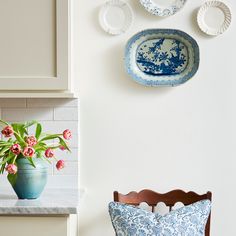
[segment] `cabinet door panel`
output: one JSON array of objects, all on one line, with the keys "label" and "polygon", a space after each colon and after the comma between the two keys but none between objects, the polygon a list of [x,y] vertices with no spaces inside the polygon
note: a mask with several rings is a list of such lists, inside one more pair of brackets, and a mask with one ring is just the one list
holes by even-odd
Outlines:
[{"label": "cabinet door panel", "polygon": [[68,233],[68,221],[67,223],[68,218],[66,217],[32,217],[34,216],[28,217],[14,217],[11,216],[7,217],[0,217],[0,223],[1,235],[14,236],[18,235],[21,236],[43,236],[69,236]]},{"label": "cabinet door panel", "polygon": [[69,56],[70,42],[69,38],[70,24],[70,0],[0,0],[0,27],[1,31],[0,46],[0,90],[70,90],[70,73]]}]

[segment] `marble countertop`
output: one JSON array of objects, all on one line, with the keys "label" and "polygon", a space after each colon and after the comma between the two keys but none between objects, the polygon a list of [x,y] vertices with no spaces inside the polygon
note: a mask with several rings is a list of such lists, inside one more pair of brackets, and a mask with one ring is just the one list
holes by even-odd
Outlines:
[{"label": "marble countertop", "polygon": [[15,194],[13,190],[5,189],[0,189],[0,215],[61,215],[76,214],[78,213],[79,195],[81,195],[80,191],[76,189],[45,189],[40,198],[36,200],[19,200]]}]

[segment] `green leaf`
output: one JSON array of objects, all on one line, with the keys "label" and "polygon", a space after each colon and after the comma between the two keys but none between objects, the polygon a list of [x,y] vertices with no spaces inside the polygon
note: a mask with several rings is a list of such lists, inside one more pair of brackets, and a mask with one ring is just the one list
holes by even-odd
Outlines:
[{"label": "green leaf", "polygon": [[23,139],[25,133],[26,134],[27,134],[27,130],[24,128],[24,124],[14,123],[13,122],[12,126],[15,132],[17,132]]},{"label": "green leaf", "polygon": [[8,180],[11,184],[13,187],[15,185],[17,178],[17,174],[8,174],[7,176]]},{"label": "green leaf", "polygon": [[71,152],[66,142],[60,137],[58,137],[60,141],[59,142],[62,146],[66,148],[69,152]]},{"label": "green leaf", "polygon": [[14,131],[18,132],[18,124],[17,123],[13,123],[12,126],[14,130]]},{"label": "green leaf", "polygon": [[38,147],[36,148],[34,148],[36,153],[42,152],[46,151],[47,148],[43,147],[36,146]]},{"label": "green leaf", "polygon": [[5,154],[9,149],[11,147],[7,146],[3,148],[0,152],[0,156],[5,155]]},{"label": "green leaf", "polygon": [[31,157],[27,157],[27,158],[32,166],[35,168],[36,168],[35,164],[32,158]]},{"label": "green leaf", "polygon": [[[49,135],[45,137],[38,142],[40,142],[53,139],[59,139],[59,143],[60,145],[65,147],[69,152],[70,150],[68,146],[64,140],[58,135],[57,134],[55,135]],[[57,148],[59,147],[54,147]]]},{"label": "green leaf", "polygon": [[26,134],[28,135],[27,129],[23,126],[25,125],[19,124],[18,127],[19,133],[23,139],[25,133]]},{"label": "green leaf", "polygon": [[38,143],[40,147],[47,148],[48,144],[47,144],[43,142],[40,142]]},{"label": "green leaf", "polygon": [[24,124],[24,128],[27,128],[33,125],[38,124],[38,122],[34,120],[32,121],[27,122]]},{"label": "green leaf", "polygon": [[47,149],[47,145],[43,143],[37,143],[34,147],[34,148],[36,152],[45,151]]},{"label": "green leaf", "polygon": [[12,160],[12,155],[7,155],[9,156],[5,158],[0,164],[0,165],[4,165],[5,164],[9,161],[10,161],[11,158]]},{"label": "green leaf", "polygon": [[6,141],[4,140],[0,140],[0,145],[2,143],[6,143]]},{"label": "green leaf", "polygon": [[1,146],[11,145],[15,142],[12,140],[7,140],[9,141],[1,142],[0,145]]},{"label": "green leaf", "polygon": [[2,175],[5,169],[6,164],[4,164],[1,166],[0,172]]},{"label": "green leaf", "polygon": [[44,150],[38,150],[36,154],[37,156],[37,158],[41,158],[42,157],[44,152],[42,151]]},{"label": "green leaf", "polygon": [[10,124],[2,120],[0,120],[0,124],[4,125],[9,126]]},{"label": "green leaf", "polygon": [[38,157],[40,158],[45,161],[46,161],[50,164],[52,164],[52,162],[46,158],[42,156]]},{"label": "green leaf", "polygon": [[47,136],[43,138],[40,140],[38,141],[40,142],[48,140],[50,140],[54,139],[59,138],[59,135],[47,135]]},{"label": "green leaf", "polygon": [[40,136],[42,131],[42,127],[41,124],[38,123],[36,127],[36,131],[35,136],[37,140],[38,140]]},{"label": "green leaf", "polygon": [[3,147],[7,147],[5,146],[11,147],[13,143],[14,142],[10,143],[0,143],[0,148]]},{"label": "green leaf", "polygon": [[21,146],[26,146],[26,143],[22,137],[16,132],[14,132],[14,135],[16,139],[19,143]]}]

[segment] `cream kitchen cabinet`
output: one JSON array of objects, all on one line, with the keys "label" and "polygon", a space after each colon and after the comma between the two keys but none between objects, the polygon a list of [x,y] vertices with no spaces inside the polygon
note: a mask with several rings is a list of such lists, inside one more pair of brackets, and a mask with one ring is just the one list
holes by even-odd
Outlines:
[{"label": "cream kitchen cabinet", "polygon": [[78,236],[78,190],[74,189],[45,189],[41,197],[35,200],[18,200],[16,196],[12,191],[1,189],[0,192],[0,235],[16,236],[14,235],[23,236]]},{"label": "cream kitchen cabinet", "polygon": [[71,0],[13,0],[0,0],[0,26],[1,30],[0,47],[0,97],[73,97],[75,92],[72,88],[71,71],[71,62],[70,64],[71,50],[70,36],[71,30]]},{"label": "cream kitchen cabinet", "polygon": [[0,216],[0,223],[1,235],[14,236],[18,235],[19,236],[73,236],[77,236],[77,215],[53,216],[39,216]]}]

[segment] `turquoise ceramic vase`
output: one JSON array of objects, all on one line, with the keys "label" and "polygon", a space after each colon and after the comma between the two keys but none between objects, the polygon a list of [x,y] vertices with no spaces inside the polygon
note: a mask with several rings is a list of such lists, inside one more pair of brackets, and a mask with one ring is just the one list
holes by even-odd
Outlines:
[{"label": "turquoise ceramic vase", "polygon": [[17,164],[18,169],[17,173],[14,177],[14,181],[9,181],[11,184],[13,188],[19,199],[37,199],[41,194],[47,182],[47,167],[46,162],[39,158],[34,158],[34,163],[36,167],[36,168],[30,164],[30,163],[28,159],[23,157],[24,158],[18,158],[16,162]]}]

